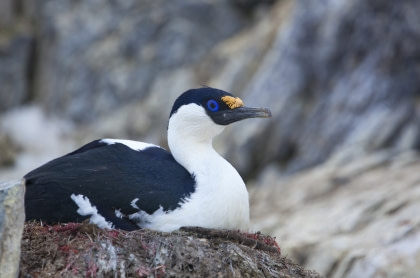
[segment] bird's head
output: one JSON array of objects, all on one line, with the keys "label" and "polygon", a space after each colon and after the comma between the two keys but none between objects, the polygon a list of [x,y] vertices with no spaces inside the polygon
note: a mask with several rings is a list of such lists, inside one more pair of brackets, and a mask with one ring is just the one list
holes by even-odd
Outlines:
[{"label": "bird's head", "polygon": [[223,131],[224,127],[235,122],[250,118],[266,118],[271,117],[271,111],[265,108],[256,108],[246,107],[241,99],[227,92],[221,90],[208,87],[192,89],[185,92],[180,96],[176,100],[171,111],[168,128],[169,136],[172,133],[183,134],[183,136],[193,137],[200,140],[207,141],[211,139]]}]

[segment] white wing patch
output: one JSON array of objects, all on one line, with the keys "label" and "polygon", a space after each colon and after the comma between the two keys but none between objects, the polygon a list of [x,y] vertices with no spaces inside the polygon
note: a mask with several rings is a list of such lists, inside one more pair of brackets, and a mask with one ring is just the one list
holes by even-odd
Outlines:
[{"label": "white wing patch", "polygon": [[125,216],[120,210],[121,209],[115,209],[114,212],[116,216],[117,217],[121,219]]},{"label": "white wing patch", "polygon": [[156,147],[160,148],[162,147],[153,144],[136,141],[131,140],[115,139],[102,139],[99,141],[107,144],[110,145],[117,143],[120,143],[125,145],[130,148],[137,151],[141,151],[148,148],[152,147]]},{"label": "white wing patch", "polygon": [[141,210],[140,209],[136,204],[136,203],[139,199],[140,198],[136,198],[132,200],[130,204],[133,208],[137,209]]},{"label": "white wing patch", "polygon": [[112,229],[113,227],[112,223],[107,221],[106,220],[103,216],[99,214],[96,207],[91,204],[89,199],[87,197],[80,194],[77,195],[73,194],[70,197],[76,204],[79,208],[76,212],[82,216],[91,216],[90,219],[90,223],[94,224],[101,228],[107,228]]}]

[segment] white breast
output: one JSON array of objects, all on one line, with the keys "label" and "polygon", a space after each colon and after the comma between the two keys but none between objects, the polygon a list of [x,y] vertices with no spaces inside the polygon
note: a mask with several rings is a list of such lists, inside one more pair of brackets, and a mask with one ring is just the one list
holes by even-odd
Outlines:
[{"label": "white breast", "polygon": [[232,229],[238,229],[246,231],[249,229],[249,206],[248,193],[242,179],[234,168],[225,160],[219,156],[217,167],[211,161],[207,165],[208,167],[206,173],[200,172],[195,173],[196,175],[197,186],[196,190],[179,209],[166,213],[161,209],[150,215],[143,225],[147,228],[170,232],[184,226],[199,226],[209,228]]}]

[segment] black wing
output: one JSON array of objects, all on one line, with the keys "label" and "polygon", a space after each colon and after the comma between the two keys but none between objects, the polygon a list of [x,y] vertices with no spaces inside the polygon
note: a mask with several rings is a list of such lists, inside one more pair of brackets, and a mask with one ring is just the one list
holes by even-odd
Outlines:
[{"label": "black wing", "polygon": [[[99,213],[106,218],[115,217],[114,212],[118,208],[123,214],[128,215],[138,211],[132,204],[133,200],[138,199],[135,204],[138,208],[150,214],[161,207],[166,211],[176,209],[195,189],[195,179],[188,171],[175,161],[171,154],[162,148],[151,147],[141,151],[134,150],[121,143],[109,144],[96,140],[71,153],[51,161],[25,175],[26,184],[25,207],[27,220],[33,219],[42,220],[49,223],[54,222],[63,222],[80,221],[85,219],[76,213],[77,207],[70,197],[73,194],[81,194],[89,198],[90,202],[97,207]],[[113,224],[118,219],[112,219]]]}]

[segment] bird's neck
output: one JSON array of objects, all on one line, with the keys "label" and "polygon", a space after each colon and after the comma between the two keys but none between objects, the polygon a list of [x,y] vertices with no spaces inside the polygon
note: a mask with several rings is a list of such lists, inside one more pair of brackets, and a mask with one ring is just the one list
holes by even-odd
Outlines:
[{"label": "bird's neck", "polygon": [[[224,126],[214,124],[208,116],[200,117],[191,117],[187,111],[182,110],[173,115],[169,120],[168,129],[168,144],[174,159],[191,173],[196,175],[202,172],[206,172],[205,170],[210,163],[214,163],[213,168],[222,161],[226,161],[213,149],[212,143],[213,137],[223,131]],[[196,114],[200,115],[204,113],[200,110]],[[199,110],[203,108],[195,108]]]},{"label": "bird's neck", "polygon": [[204,136],[205,131],[197,132],[193,132],[187,128],[182,129],[168,129],[168,144],[174,159],[186,169],[189,173],[195,177],[197,183],[200,184],[201,190],[217,192],[217,190],[225,192],[226,188],[245,190],[245,185],[240,175],[232,165],[219,154],[215,150],[212,145],[212,137],[208,137]]},{"label": "bird's neck", "polygon": [[175,134],[168,133],[168,144],[172,154],[176,161],[184,167],[188,171],[192,174],[197,175],[208,172],[210,164],[217,166],[221,161],[225,161],[223,157],[218,154],[214,149],[212,145],[212,139],[203,140],[202,138],[198,138],[193,136],[182,135],[182,132],[178,132]]}]

